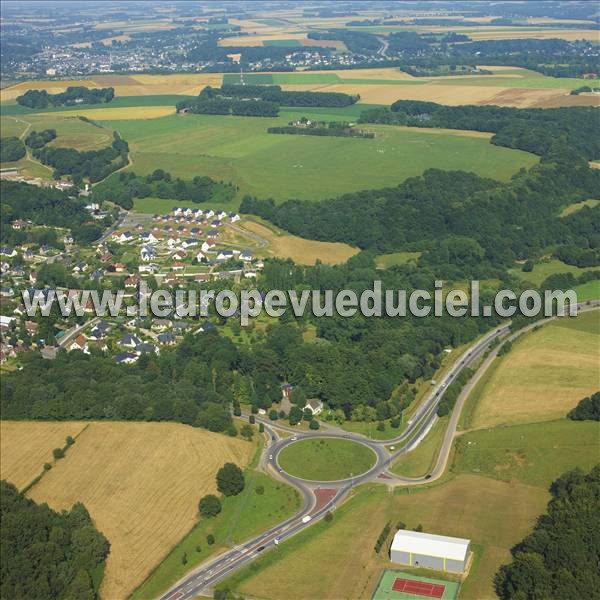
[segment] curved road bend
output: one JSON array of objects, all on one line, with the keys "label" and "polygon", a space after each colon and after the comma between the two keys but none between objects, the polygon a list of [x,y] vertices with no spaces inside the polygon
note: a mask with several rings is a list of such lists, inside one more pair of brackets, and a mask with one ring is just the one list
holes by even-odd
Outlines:
[{"label": "curved road bend", "polygon": [[[262,468],[270,474],[294,486],[303,495],[303,505],[298,513],[257,536],[203,564],[187,575],[162,596],[160,600],[189,600],[203,594],[207,594],[213,586],[256,558],[263,552],[296,534],[322,518],[346,497],[352,487],[369,481],[394,485],[419,485],[432,482],[444,473],[463,405],[470,392],[497,356],[499,347],[489,355],[462,391],[451,414],[450,420],[436,464],[431,473],[421,478],[407,478],[388,473],[387,468],[404,453],[413,449],[420,443],[436,419],[436,409],[446,388],[457,378],[461,371],[481,358],[495,340],[507,334],[511,328],[509,323],[495,329],[462,354],[450,370],[422,403],[414,414],[405,431],[394,439],[381,441],[368,439],[364,435],[335,430],[323,432],[300,432],[286,426],[276,425],[257,417],[257,421],[265,424],[265,433],[270,438],[261,461]],[[282,449],[298,440],[316,437],[344,438],[366,445],[374,451],[377,457],[375,465],[366,472],[346,480],[330,482],[307,481],[289,475],[278,466],[277,457]],[[506,338],[512,340],[525,332],[556,318],[549,317],[520,330]],[[577,305],[581,312],[600,306],[600,301],[595,300]],[[292,431],[295,435],[289,438],[279,438],[277,430]],[[385,446],[401,444],[391,455]]]}]

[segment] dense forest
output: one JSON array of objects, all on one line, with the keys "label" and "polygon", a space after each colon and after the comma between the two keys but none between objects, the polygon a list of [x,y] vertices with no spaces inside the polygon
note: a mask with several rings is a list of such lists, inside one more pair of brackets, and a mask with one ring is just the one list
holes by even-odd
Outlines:
[{"label": "dense forest", "polygon": [[0,139],[0,163],[17,161],[26,155],[26,149],[22,140],[17,137],[12,136],[10,137],[5,137]]},{"label": "dense forest", "polygon": [[227,201],[233,197],[236,190],[232,184],[215,181],[207,176],[196,176],[190,181],[185,181],[178,178],[172,178],[170,174],[161,169],[156,169],[153,173],[146,176],[139,176],[132,172],[123,172],[108,178],[97,186],[94,190],[94,199],[98,201],[110,200],[126,209],[131,209],[135,198],[154,197],[177,200],[190,200],[197,203],[205,202],[214,199],[218,193],[220,201]]},{"label": "dense forest", "polygon": [[553,483],[550,489],[552,497],[548,505],[547,513],[539,518],[531,534],[512,549],[513,561],[509,564],[501,567],[495,578],[496,591],[502,600],[513,600],[517,598],[542,598],[561,600],[597,597],[597,592],[600,588],[600,571],[597,566],[600,553],[600,522],[597,517],[600,512],[600,464],[588,474],[576,469],[563,475]]},{"label": "dense forest", "polygon": [[490,141],[494,144],[519,149],[541,155],[556,149],[557,143],[576,151],[589,160],[600,158],[600,120],[595,107],[577,107],[546,109],[522,109],[492,106],[461,106],[453,107],[422,101],[400,100],[391,105],[389,109],[385,107],[363,111],[359,119],[360,123],[376,123],[405,125],[428,128],[449,128],[491,132],[495,134]]},{"label": "dense forest", "polygon": [[90,242],[98,238],[102,232],[102,228],[95,223],[90,223],[90,214],[85,210],[83,201],[72,198],[65,192],[50,188],[40,188],[24,183],[8,181],[0,181],[0,192],[2,200],[0,209],[1,237],[2,244],[15,245],[28,241],[29,232],[25,230],[13,230],[9,223],[17,219],[30,221],[35,225],[43,225],[51,227],[62,227],[70,229],[75,240],[83,243]]},{"label": "dense forest", "polygon": [[60,599],[96,600],[102,571],[109,551],[109,544],[105,537],[96,529],[85,507],[79,503],[75,504],[70,511],[55,512],[45,504],[38,505],[19,491],[10,483],[3,480],[0,484],[0,544],[3,552],[0,569],[0,597],[4,599],[21,600],[43,600]]},{"label": "dense forest", "polygon": [[111,102],[114,97],[114,88],[110,87],[106,88],[95,88],[91,89],[81,86],[71,86],[64,92],[56,94],[51,94],[44,90],[28,90],[25,94],[21,95],[16,98],[17,103],[23,106],[34,109],[44,109],[48,107],[62,106],[66,106],[78,104],[95,104]]},{"label": "dense forest", "polygon": [[70,175],[73,181],[78,184],[82,183],[85,177],[92,183],[100,181],[112,173],[128,164],[128,143],[121,138],[117,132],[113,132],[113,141],[111,145],[100,150],[80,151],[73,148],[64,148],[47,146],[34,150],[34,156],[44,164],[54,168],[54,177],[59,178],[64,175]]}]

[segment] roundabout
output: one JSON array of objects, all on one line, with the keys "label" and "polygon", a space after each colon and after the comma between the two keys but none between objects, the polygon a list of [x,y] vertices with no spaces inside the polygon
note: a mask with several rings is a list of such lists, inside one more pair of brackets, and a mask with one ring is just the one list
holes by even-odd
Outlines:
[{"label": "roundabout", "polygon": [[277,465],[289,476],[307,481],[336,482],[347,480],[364,474],[372,469],[378,461],[378,455],[370,446],[359,441],[321,435],[302,439],[285,444],[277,454]]}]

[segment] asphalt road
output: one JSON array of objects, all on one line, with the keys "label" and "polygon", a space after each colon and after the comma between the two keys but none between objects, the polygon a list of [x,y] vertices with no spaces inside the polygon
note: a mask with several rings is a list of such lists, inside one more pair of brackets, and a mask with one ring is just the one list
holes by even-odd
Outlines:
[{"label": "asphalt road", "polygon": [[[525,332],[557,317],[552,317],[533,324],[510,335],[510,323],[501,326],[484,336],[460,356],[422,402],[409,421],[406,429],[395,438],[381,441],[369,439],[360,434],[352,433],[330,426],[323,431],[300,431],[284,425],[277,425],[256,415],[256,420],[263,423],[269,441],[261,458],[261,467],[272,476],[293,485],[303,496],[303,505],[298,513],[241,545],[231,549],[201,565],[186,576],[162,596],[160,600],[189,600],[198,596],[208,594],[215,585],[262,554],[321,519],[345,498],[352,487],[368,482],[376,482],[391,485],[420,485],[434,481],[444,473],[463,405],[469,393],[496,357],[499,347],[493,349],[463,390],[454,407],[435,466],[429,474],[418,478],[406,478],[388,472],[388,467],[403,454],[413,449],[422,441],[437,418],[436,409],[446,389],[458,376],[464,368],[470,367],[484,355],[498,338],[514,339]],[[373,450],[377,458],[375,465],[368,471],[345,480],[329,482],[303,480],[288,474],[280,467],[277,458],[282,449],[299,440],[316,437],[343,438],[364,444]],[[579,304],[579,312],[600,306],[600,301]],[[326,502],[316,503],[318,491],[329,490],[330,494]],[[294,436],[281,438],[277,431],[293,432]],[[388,450],[389,446],[394,446],[393,453]]]}]

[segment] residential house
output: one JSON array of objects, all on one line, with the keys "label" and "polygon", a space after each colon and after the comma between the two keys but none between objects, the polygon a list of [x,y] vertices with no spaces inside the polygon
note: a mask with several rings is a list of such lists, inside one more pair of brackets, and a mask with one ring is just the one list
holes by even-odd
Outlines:
[{"label": "residential house", "polygon": [[166,319],[156,319],[152,322],[151,329],[154,331],[164,331],[172,326],[172,322],[170,320]]},{"label": "residential house", "polygon": [[138,355],[132,352],[124,352],[114,356],[113,360],[119,364],[130,364],[134,363],[139,359]]},{"label": "residential house", "polygon": [[24,326],[26,331],[28,335],[33,336],[37,335],[38,329],[38,325],[36,322],[30,321],[26,321]]},{"label": "residential house", "polygon": [[315,398],[308,400],[308,401],[305,407],[306,408],[310,409],[313,415],[314,416],[315,416],[321,413],[323,409],[323,402],[320,400]]},{"label": "residential house", "polygon": [[248,251],[244,251],[242,252],[241,252],[239,257],[241,261],[248,262],[252,261],[253,257],[251,253]]},{"label": "residential house", "polygon": [[175,335],[171,332],[165,332],[167,333],[162,333],[157,336],[157,338],[160,344],[165,345],[173,345],[176,343],[176,339]]},{"label": "residential house", "polygon": [[147,262],[156,258],[156,250],[151,246],[143,246],[140,251],[140,257],[142,261]]},{"label": "residential house", "polygon": [[112,266],[113,271],[116,273],[122,273],[126,271],[127,269],[126,265],[122,263],[114,263]]},{"label": "residential house", "polygon": [[79,350],[85,352],[88,348],[88,343],[86,337],[81,334],[74,339],[69,346],[68,350],[70,351],[75,350]]},{"label": "residential house", "polygon": [[195,256],[196,261],[199,263],[204,263],[208,262],[208,260],[205,254],[201,251],[199,251]]},{"label": "residential house", "polygon": [[135,348],[141,344],[141,340],[136,336],[132,334],[126,333],[117,343],[119,346],[129,348]]},{"label": "residential house", "polygon": [[138,286],[140,282],[140,276],[137,274],[133,274],[126,278],[124,284],[125,288],[134,288]]}]

